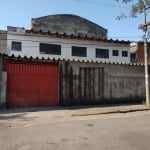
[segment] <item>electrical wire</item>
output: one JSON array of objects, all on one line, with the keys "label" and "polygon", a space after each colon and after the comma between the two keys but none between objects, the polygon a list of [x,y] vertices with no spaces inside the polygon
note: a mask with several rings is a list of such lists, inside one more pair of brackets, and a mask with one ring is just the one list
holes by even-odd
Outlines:
[{"label": "electrical wire", "polygon": [[118,8],[128,9],[132,9],[131,8],[118,5],[114,5],[106,3],[103,3],[95,1],[91,0],[93,1],[87,0],[74,0],[76,1],[86,3],[94,4],[104,6],[106,6]]}]

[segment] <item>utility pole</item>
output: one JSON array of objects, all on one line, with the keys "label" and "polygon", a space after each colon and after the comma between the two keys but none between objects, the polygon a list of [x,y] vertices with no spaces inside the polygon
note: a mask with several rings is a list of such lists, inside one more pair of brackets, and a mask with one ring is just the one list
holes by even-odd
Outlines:
[{"label": "utility pole", "polygon": [[144,24],[140,26],[140,30],[141,28],[144,32],[144,57],[145,71],[145,85],[146,99],[146,104],[147,108],[150,108],[149,89],[149,82],[148,67],[148,54],[147,49],[148,51],[147,46],[147,37],[148,27],[150,24],[150,22],[147,22],[147,16],[146,11],[149,7],[146,8],[145,1],[143,0],[144,7],[143,11],[144,15]]}]

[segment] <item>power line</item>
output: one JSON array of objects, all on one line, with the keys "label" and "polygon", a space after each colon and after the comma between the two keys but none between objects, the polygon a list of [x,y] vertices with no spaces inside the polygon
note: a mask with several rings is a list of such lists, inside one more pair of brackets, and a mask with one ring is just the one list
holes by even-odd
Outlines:
[{"label": "power line", "polygon": [[119,39],[120,38],[126,38],[124,39],[131,38],[142,38],[142,36],[131,36],[123,37],[119,37],[115,36],[117,37],[114,36],[109,38],[115,38]]},{"label": "power line", "polygon": [[87,0],[77,0],[75,1],[86,3],[95,4],[99,5],[112,7],[117,8],[130,9],[129,7],[125,7],[120,5],[114,5],[106,3],[103,3],[95,1],[91,0],[93,1]]}]

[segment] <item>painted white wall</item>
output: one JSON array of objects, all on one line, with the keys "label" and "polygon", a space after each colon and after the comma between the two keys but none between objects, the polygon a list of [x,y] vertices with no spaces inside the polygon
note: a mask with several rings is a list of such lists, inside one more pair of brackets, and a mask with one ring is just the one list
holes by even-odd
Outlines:
[{"label": "painted white wall", "polygon": [[[23,57],[25,56],[30,57],[36,58],[37,57],[41,59],[42,57],[46,59],[48,58],[53,59],[53,58],[58,59],[58,58],[63,59],[78,60],[83,61],[81,60],[88,61],[96,61],[101,62],[99,61],[107,62],[126,63],[130,63],[130,49],[129,45],[123,44],[119,44],[107,42],[103,42],[91,40],[73,39],[55,38],[56,37],[45,36],[37,35],[39,34],[34,35],[16,34],[15,32],[13,33],[8,33],[7,40],[7,51],[8,55],[12,55],[13,53],[16,57],[19,55]],[[41,43],[60,44],[61,46],[61,55],[60,55],[40,54],[39,49],[39,44]],[[71,56],[71,47],[74,46],[80,46],[87,47],[87,57],[79,57]],[[95,50],[96,48],[109,49],[109,59],[100,58],[96,58],[95,54],[96,54]],[[15,41],[22,42],[22,51],[12,51],[11,49],[11,45],[12,41]],[[119,56],[112,56],[112,52],[114,49],[117,50],[119,50]],[[128,57],[122,57],[122,51],[125,51],[123,50],[128,51]]]}]

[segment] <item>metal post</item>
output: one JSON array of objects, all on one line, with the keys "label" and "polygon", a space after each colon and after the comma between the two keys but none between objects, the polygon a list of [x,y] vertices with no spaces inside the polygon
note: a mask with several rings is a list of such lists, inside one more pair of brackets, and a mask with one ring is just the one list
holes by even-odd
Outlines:
[{"label": "metal post", "polygon": [[145,69],[145,84],[146,92],[145,90],[146,94],[146,104],[147,108],[150,108],[149,95],[149,83],[148,68],[148,59],[147,44],[147,28],[148,24],[147,26],[146,14],[146,10],[144,7],[144,24],[143,28],[144,34],[144,55]]}]

